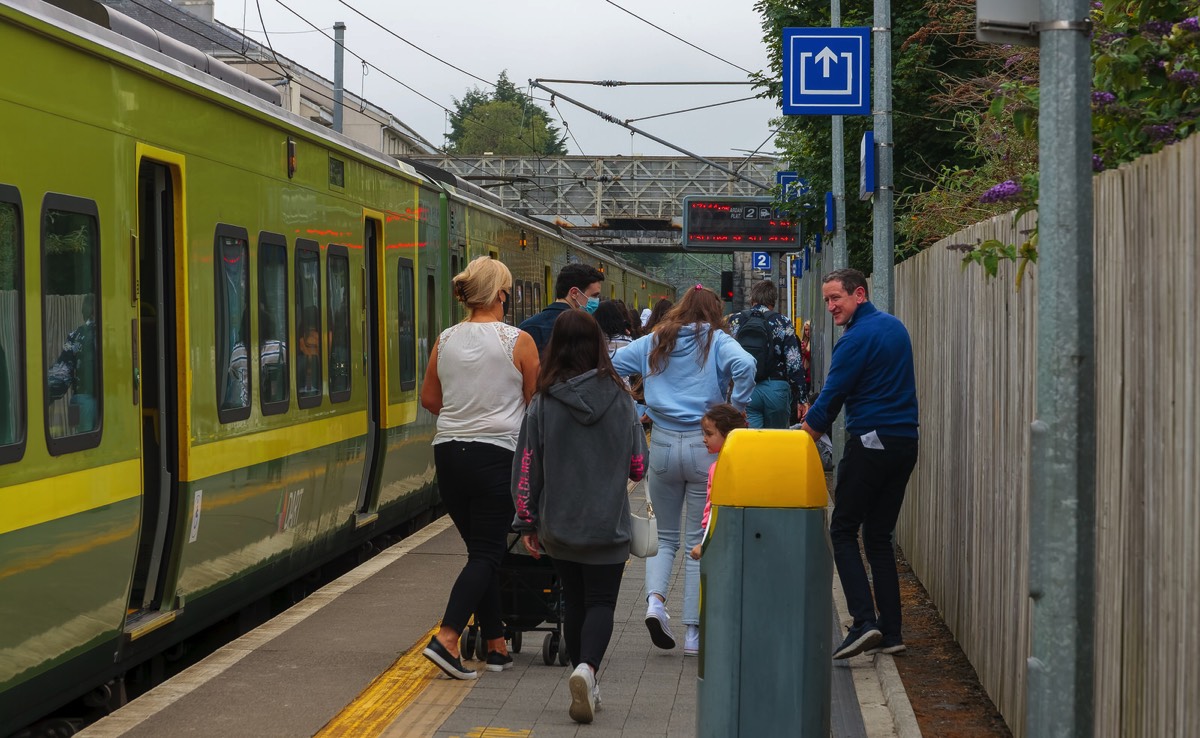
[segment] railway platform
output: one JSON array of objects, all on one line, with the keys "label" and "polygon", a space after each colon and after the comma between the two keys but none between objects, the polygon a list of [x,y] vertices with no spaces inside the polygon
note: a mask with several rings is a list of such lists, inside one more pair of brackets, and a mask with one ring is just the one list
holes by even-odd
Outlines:
[{"label": "railway platform", "polygon": [[[233,642],[79,734],[89,738],[161,736],[384,736],[388,738],[548,738],[564,736],[687,737],[696,735],[697,659],[683,656],[681,649],[662,651],[651,646],[644,624],[644,566],[635,558],[627,568],[615,618],[613,638],[600,677],[603,705],[591,725],[577,725],[567,716],[569,667],[544,665],[539,632],[527,633],[512,670],[496,673],[482,671],[477,681],[461,682],[446,678],[420,654],[441,618],[449,586],[465,561],[465,548],[445,516],[328,585],[269,622]],[[881,654],[831,663],[833,737],[920,736],[892,657]],[[837,611],[832,643],[840,643],[847,614]],[[678,559],[672,592],[682,587],[682,558]],[[833,579],[835,607],[845,607]]]}]

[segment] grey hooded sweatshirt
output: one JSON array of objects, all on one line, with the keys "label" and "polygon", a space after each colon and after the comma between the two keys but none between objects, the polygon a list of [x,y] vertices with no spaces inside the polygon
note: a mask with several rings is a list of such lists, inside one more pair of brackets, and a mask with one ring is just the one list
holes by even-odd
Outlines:
[{"label": "grey hooded sweatshirt", "polygon": [[528,406],[518,440],[512,476],[512,491],[516,512],[513,528],[522,533],[536,532],[545,551],[553,558],[585,564],[612,564],[626,562],[630,548],[630,510],[626,480],[640,481],[645,473],[646,441],[631,396],[612,380],[592,370],[535,395]]}]

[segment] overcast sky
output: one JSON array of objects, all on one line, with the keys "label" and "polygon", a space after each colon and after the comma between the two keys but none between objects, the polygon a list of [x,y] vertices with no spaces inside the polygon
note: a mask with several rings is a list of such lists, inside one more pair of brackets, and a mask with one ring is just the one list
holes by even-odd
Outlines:
[{"label": "overcast sky", "polygon": [[[490,82],[503,70],[524,91],[530,78],[641,81],[745,81],[746,73],[681,42],[602,0],[346,0],[352,7],[430,53]],[[335,20],[346,23],[346,49],[448,108],[472,86],[490,87],[415,50],[337,0],[283,0],[286,5],[331,35]],[[738,66],[754,71],[766,68],[766,53],[752,0],[615,0],[619,5]],[[755,100],[631,124],[698,154],[713,156],[745,155],[763,144],[771,134],[770,120],[779,113],[773,101]],[[547,83],[561,92],[622,120],[752,96],[750,86],[608,88]],[[386,109],[440,147],[448,130],[446,112],[371,68],[364,79],[361,62],[346,54],[345,88]],[[566,141],[570,154],[675,155],[673,151],[592,114],[559,99],[556,125],[565,119],[575,137]],[[275,0],[257,0],[274,50],[331,79],[333,75],[333,45]],[[264,42],[255,0],[215,0],[215,18]],[[773,152],[772,141],[760,151]]]}]

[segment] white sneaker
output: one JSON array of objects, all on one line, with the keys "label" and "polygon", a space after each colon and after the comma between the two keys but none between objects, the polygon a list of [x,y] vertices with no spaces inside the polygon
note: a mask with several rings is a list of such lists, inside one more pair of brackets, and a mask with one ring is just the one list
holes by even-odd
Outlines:
[{"label": "white sneaker", "polygon": [[700,647],[700,635],[699,626],[688,624],[686,628],[684,647],[683,651],[685,656],[694,656],[698,655]]},{"label": "white sneaker", "polygon": [[645,620],[653,644],[658,648],[667,650],[675,648],[676,642],[669,625],[670,618],[665,609],[665,604],[656,597],[650,596]]},{"label": "white sneaker", "polygon": [[601,707],[602,703],[598,684],[598,680],[593,691],[593,695],[594,711],[598,711]]},{"label": "white sneaker", "polygon": [[578,723],[592,723],[596,706],[595,701],[596,682],[592,669],[588,664],[584,663],[576,667],[569,678],[568,683],[571,699],[569,710],[569,716]]}]

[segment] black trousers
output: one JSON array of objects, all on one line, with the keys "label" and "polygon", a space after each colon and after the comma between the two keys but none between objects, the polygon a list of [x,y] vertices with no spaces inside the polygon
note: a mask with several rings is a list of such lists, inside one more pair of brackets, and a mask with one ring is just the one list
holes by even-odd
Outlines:
[{"label": "black trousers", "polygon": [[[908,480],[917,460],[918,442],[916,438],[882,437],[883,450],[865,448],[857,437],[849,437],[837,473],[836,498],[830,526],[830,533],[835,562],[849,611],[856,626],[865,622],[877,623],[885,638],[899,638],[901,634],[901,611],[899,585],[893,543],[893,533],[903,501]],[[867,561],[871,568],[874,595],[863,564],[858,542],[860,528]]]},{"label": "black trousers", "polygon": [[511,469],[514,453],[494,444],[467,442],[447,442],[434,445],[434,455],[439,491],[450,517],[467,547],[468,560],[452,587],[442,624],[461,633],[475,612],[484,639],[501,638],[504,633],[498,572],[506,549],[507,539],[515,513],[510,491]]},{"label": "black trousers", "polygon": [[625,566],[625,563],[593,565],[552,559],[560,580],[564,601],[564,636],[572,666],[587,662],[597,673],[612,635],[615,607]]}]

